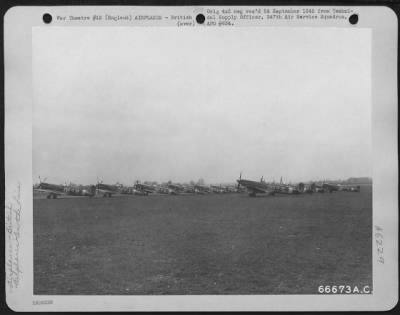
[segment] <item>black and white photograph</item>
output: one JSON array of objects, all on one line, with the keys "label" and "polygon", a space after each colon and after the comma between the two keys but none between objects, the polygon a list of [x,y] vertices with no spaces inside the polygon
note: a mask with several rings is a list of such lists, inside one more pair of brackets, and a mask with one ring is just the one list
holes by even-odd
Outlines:
[{"label": "black and white photograph", "polygon": [[[72,28],[35,30],[33,34],[33,180],[37,180],[34,187],[34,293],[43,294],[316,294],[318,286],[338,282],[368,290],[372,290],[371,237],[372,201],[370,67],[370,33],[360,31],[280,30],[272,32],[250,28],[212,33],[184,30],[179,32],[146,30],[140,34],[131,29],[96,29]],[[206,35],[209,45],[202,44]],[[176,44],[163,48],[173,40]],[[241,41],[234,41],[239,32]]]},{"label": "black and white photograph", "polygon": [[[30,186],[31,214],[32,296],[46,296],[45,300],[33,303],[52,304],[53,296],[173,296],[346,295],[366,298],[374,294],[374,266],[389,262],[382,249],[389,233],[375,219],[375,203],[382,186],[376,165],[376,138],[374,102],[373,33],[372,28],[357,26],[358,10],[305,8],[253,9],[221,7],[217,8],[155,10],[135,15],[135,10],[113,12],[89,10],[43,14],[43,25],[31,28],[31,126],[31,182]],[[338,27],[259,26],[257,20],[273,19],[274,15],[301,21],[306,16],[336,16]],[[128,26],[130,18],[146,25]],[[172,25],[156,27],[159,19]],[[95,28],[96,19],[106,24]],[[73,27],[63,26],[69,20]]]}]

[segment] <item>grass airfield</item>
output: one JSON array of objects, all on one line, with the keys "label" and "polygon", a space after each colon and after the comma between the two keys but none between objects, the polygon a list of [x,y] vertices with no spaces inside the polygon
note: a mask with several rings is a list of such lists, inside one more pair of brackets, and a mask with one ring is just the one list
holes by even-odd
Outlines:
[{"label": "grass airfield", "polygon": [[95,198],[34,199],[34,294],[59,295],[174,295],[189,294],[193,295],[210,294],[318,294],[318,285],[333,285],[372,286],[372,186],[363,186],[360,193],[342,192],[293,195],[261,196],[253,199],[244,194],[187,195],[181,196],[162,195]]}]

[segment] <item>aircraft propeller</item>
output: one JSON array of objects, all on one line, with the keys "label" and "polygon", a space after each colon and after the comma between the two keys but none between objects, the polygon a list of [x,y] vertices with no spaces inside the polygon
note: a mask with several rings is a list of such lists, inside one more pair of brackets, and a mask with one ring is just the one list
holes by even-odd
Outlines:
[{"label": "aircraft propeller", "polygon": [[241,180],[242,176],[242,172],[240,172],[240,176],[238,182],[237,189],[239,192]]},{"label": "aircraft propeller", "polygon": [[42,181],[40,175],[39,177],[38,175],[39,181],[40,184],[44,183],[47,179],[47,177],[43,179],[45,180]]}]

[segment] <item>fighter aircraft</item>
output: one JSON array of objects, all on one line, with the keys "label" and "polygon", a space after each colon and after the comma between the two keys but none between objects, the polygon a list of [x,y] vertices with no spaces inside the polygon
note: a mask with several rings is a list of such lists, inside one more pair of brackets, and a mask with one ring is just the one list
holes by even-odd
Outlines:
[{"label": "fighter aircraft", "polygon": [[211,191],[209,187],[204,185],[199,184],[195,184],[194,187],[195,193],[200,194],[207,194],[211,193]]},{"label": "fighter aircraft", "polygon": [[237,185],[232,185],[231,184],[223,186],[224,192],[227,193],[234,193],[238,192],[237,187]]},{"label": "fighter aircraft", "polygon": [[144,184],[143,182],[143,184],[138,181],[137,180],[134,187],[135,189],[135,194],[147,195],[151,193],[156,193],[157,191],[156,187],[152,185]]},{"label": "fighter aircraft", "polygon": [[242,173],[240,173],[240,176],[238,180],[237,179],[238,185],[237,190],[239,191],[240,190],[240,186],[244,186],[247,190],[250,197],[256,197],[256,194],[260,194],[274,195],[275,193],[275,189],[276,188],[271,185],[266,183],[263,179],[263,176],[259,182],[255,181],[242,179]]},{"label": "fighter aircraft", "polygon": [[334,191],[338,191],[340,190],[340,186],[335,184],[328,183],[324,183],[323,182],[322,187],[325,191],[327,191],[331,193]]},{"label": "fighter aircraft", "polygon": [[162,184],[158,186],[156,191],[158,192],[156,193],[163,194],[170,194],[170,189],[168,188],[168,184],[162,183],[164,184]]},{"label": "fighter aircraft", "polygon": [[84,196],[93,197],[96,193],[96,186],[94,185],[88,185],[86,186],[82,185],[78,185],[71,183],[69,185],[65,185],[65,191],[67,195],[74,196]]},{"label": "fighter aircraft", "polygon": [[275,193],[286,194],[299,194],[300,192],[298,188],[292,185],[283,183],[282,177],[281,176],[280,183],[276,185],[274,185]]},{"label": "fighter aircraft", "polygon": [[299,192],[303,193],[307,193],[312,194],[314,191],[311,184],[305,184],[301,182],[301,183],[298,184],[298,188]]},{"label": "fighter aircraft", "polygon": [[170,181],[169,181],[167,185],[169,194],[176,195],[181,194],[186,192],[186,191],[185,187],[180,184],[175,184]]},{"label": "fighter aircraft", "polygon": [[190,194],[194,194],[196,193],[196,189],[195,189],[194,185],[190,184],[183,184],[184,189],[184,193]]},{"label": "fighter aircraft", "polygon": [[320,185],[315,184],[317,183],[314,183],[310,184],[310,187],[313,192],[323,193],[325,192],[324,188]]},{"label": "fighter aircraft", "polygon": [[114,185],[117,187],[119,193],[125,195],[129,195],[134,194],[134,188],[132,187],[126,186],[118,182]]},{"label": "fighter aircraft", "polygon": [[117,185],[103,184],[102,180],[101,182],[98,182],[96,186],[96,194],[101,195],[102,193],[103,197],[108,197],[109,199],[113,195],[121,193],[120,189]]},{"label": "fighter aircraft", "polygon": [[360,192],[360,187],[361,189],[360,185],[355,186],[347,185],[340,185],[340,191],[355,192]]},{"label": "fighter aircraft", "polygon": [[90,185],[88,186],[83,186],[79,188],[81,189],[80,191],[82,196],[86,196],[93,197],[96,193],[96,186],[94,185]]},{"label": "fighter aircraft", "polygon": [[66,188],[64,185],[60,185],[47,183],[45,182],[47,178],[46,178],[42,181],[40,177],[39,175],[39,184],[34,189],[35,191],[43,193],[47,193],[46,199],[55,199],[59,196],[62,195],[66,195]]},{"label": "fighter aircraft", "polygon": [[221,185],[211,185],[210,187],[212,192],[217,193],[225,193],[227,192],[227,188]]},{"label": "fighter aircraft", "polygon": [[55,199],[59,196],[63,195],[64,196],[68,195],[69,196],[84,196],[93,197],[95,193],[95,186],[77,186],[71,183],[69,185],[65,184],[66,185],[60,185],[48,183],[45,182],[47,178],[42,181],[39,175],[39,184],[33,189],[38,192],[47,193],[47,199]]}]

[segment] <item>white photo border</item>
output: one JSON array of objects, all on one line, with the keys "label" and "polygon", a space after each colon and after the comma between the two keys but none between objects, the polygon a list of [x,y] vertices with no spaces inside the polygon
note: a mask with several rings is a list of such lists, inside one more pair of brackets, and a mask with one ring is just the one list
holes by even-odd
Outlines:
[{"label": "white photo border", "polygon": [[[116,15],[131,10],[139,14],[186,14],[195,15],[206,10],[208,6],[165,7],[60,6],[56,7],[14,7],[8,10],[4,18],[5,98],[5,142],[6,226],[9,210],[19,211],[20,219],[18,227],[19,265],[20,270],[17,283],[12,284],[6,283],[6,298],[8,306],[15,311],[286,311],[380,311],[392,309],[398,303],[398,201],[397,94],[397,16],[389,7],[350,7],[360,18],[357,26],[350,25],[347,20],[287,21],[274,20],[261,22],[250,20],[237,27],[248,26],[291,27],[354,27],[370,29],[372,38],[372,127],[373,155],[373,254],[373,293],[365,295],[305,295],[239,295],[131,296],[39,296],[33,294],[33,265],[32,144],[32,27],[44,27],[42,19],[44,12],[54,15],[87,15],[111,13]],[[61,22],[54,19],[50,27],[63,27],[86,26],[90,27],[117,26],[138,27],[133,23],[123,21],[119,23],[82,21]],[[379,249],[375,228],[384,234],[384,264],[379,263]],[[166,21],[144,21],[144,26],[177,27]],[[6,261],[10,258],[7,250],[11,245],[15,247],[15,241],[9,239],[6,230]],[[10,276],[6,263],[7,282]],[[284,9],[300,8],[296,6]]]}]

